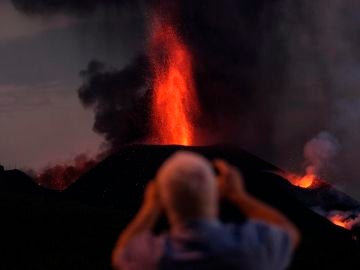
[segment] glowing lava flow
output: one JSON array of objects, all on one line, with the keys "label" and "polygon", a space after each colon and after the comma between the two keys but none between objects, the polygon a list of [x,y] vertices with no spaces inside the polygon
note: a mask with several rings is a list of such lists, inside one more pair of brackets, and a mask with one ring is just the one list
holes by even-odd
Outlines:
[{"label": "glowing lava flow", "polygon": [[312,188],[318,181],[318,177],[314,174],[307,174],[303,176],[300,176],[296,174],[292,173],[279,173],[280,175],[289,181],[292,185],[307,189],[310,188]]},{"label": "glowing lava flow", "polygon": [[187,47],[180,38],[174,26],[170,23],[160,19],[154,18],[150,43],[152,65],[154,76],[152,104],[152,125],[153,141],[159,144],[169,144],[192,145],[195,143],[195,133],[193,121],[198,110],[198,103],[193,78],[193,68],[191,55]]},{"label": "glowing lava flow", "polygon": [[337,215],[334,215],[330,217],[329,218],[330,221],[334,224],[338,226],[346,229],[350,229],[346,221],[345,221],[343,216],[339,214],[335,214]]},{"label": "glowing lava flow", "polygon": [[[309,173],[302,176],[297,175],[292,173],[286,173],[280,172],[279,175],[283,177],[289,181],[292,185],[297,186],[304,189],[315,189],[320,187],[325,183],[314,174],[309,172]],[[335,212],[337,213],[332,212],[330,215],[326,215],[326,218],[330,221],[335,225],[346,229],[350,231],[355,224],[360,224],[360,216],[358,215],[354,217],[350,217],[350,214],[346,212]]]},{"label": "glowing lava flow", "polygon": [[317,178],[316,175],[312,174],[308,174],[303,176],[289,175],[288,177],[289,181],[294,185],[303,188],[311,188],[315,182]]}]

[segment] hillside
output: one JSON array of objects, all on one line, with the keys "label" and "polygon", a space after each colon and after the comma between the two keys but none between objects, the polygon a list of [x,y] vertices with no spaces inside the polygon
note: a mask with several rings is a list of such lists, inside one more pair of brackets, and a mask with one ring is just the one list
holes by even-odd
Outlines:
[{"label": "hillside", "polygon": [[[122,148],[118,153],[107,158],[90,171],[82,176],[79,180],[62,193],[44,189],[34,184],[29,177],[19,171],[7,171],[0,174],[0,204],[2,215],[1,246],[4,256],[0,263],[0,269],[110,269],[109,262],[110,253],[118,234],[135,213],[141,202],[143,190],[148,180],[153,178],[159,165],[177,149],[186,149],[200,152],[210,159],[222,157],[241,168],[244,174],[248,191],[284,212],[299,226],[303,235],[303,240],[290,269],[360,269],[359,255],[360,251],[355,232],[348,231],[334,225],[325,218],[311,211],[305,204],[301,197],[312,197],[307,193],[292,185],[279,176],[270,172],[278,169],[271,165],[242,150],[229,147],[192,147],[135,145]],[[228,204],[222,204],[222,219],[226,221],[232,220],[243,221],[242,215]]]}]

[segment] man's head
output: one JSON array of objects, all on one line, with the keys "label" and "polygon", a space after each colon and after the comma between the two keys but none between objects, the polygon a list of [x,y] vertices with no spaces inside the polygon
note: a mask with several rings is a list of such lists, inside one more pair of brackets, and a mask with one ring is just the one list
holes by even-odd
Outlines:
[{"label": "man's head", "polygon": [[197,154],[191,152],[179,151],[169,158],[160,168],[157,174],[157,179],[160,196],[167,215],[172,224],[184,222],[196,218],[200,218],[213,219],[217,217],[218,209],[218,193],[216,177],[211,165],[205,158]]}]

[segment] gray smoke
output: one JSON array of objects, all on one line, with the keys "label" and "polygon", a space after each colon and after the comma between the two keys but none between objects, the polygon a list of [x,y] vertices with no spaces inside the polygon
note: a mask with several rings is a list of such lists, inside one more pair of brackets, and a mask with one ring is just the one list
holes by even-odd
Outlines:
[{"label": "gray smoke", "polygon": [[331,163],[338,152],[340,147],[338,140],[334,136],[329,133],[324,131],[320,133],[315,137],[306,143],[304,150],[304,156],[306,164],[306,174],[314,174],[320,177],[327,168],[332,165]]}]

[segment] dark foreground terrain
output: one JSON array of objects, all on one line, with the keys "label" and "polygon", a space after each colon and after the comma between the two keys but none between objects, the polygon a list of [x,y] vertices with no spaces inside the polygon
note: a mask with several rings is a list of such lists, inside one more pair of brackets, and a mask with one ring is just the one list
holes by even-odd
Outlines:
[{"label": "dark foreground terrain", "polygon": [[[158,167],[171,153],[182,147],[170,146],[129,146],[124,148],[116,155],[110,156],[82,177],[64,192],[58,192],[45,189],[35,184],[30,177],[19,171],[0,171],[0,211],[1,216],[0,237],[0,270],[23,270],[32,269],[36,270],[95,269],[110,269],[110,254],[118,235],[134,214],[141,203],[143,190],[148,180],[153,178]],[[335,226],[326,219],[307,208],[301,200],[302,191],[291,185],[279,176],[269,172],[277,169],[273,166],[241,150],[221,147],[194,147],[189,149],[202,153],[211,159],[217,157],[225,158],[243,170],[248,190],[255,195],[286,213],[301,229],[303,236],[302,243],[294,259],[291,269],[360,269],[360,251],[356,233]],[[243,221],[243,216],[229,205],[223,204],[222,209],[222,220],[227,221],[232,220]]]}]

